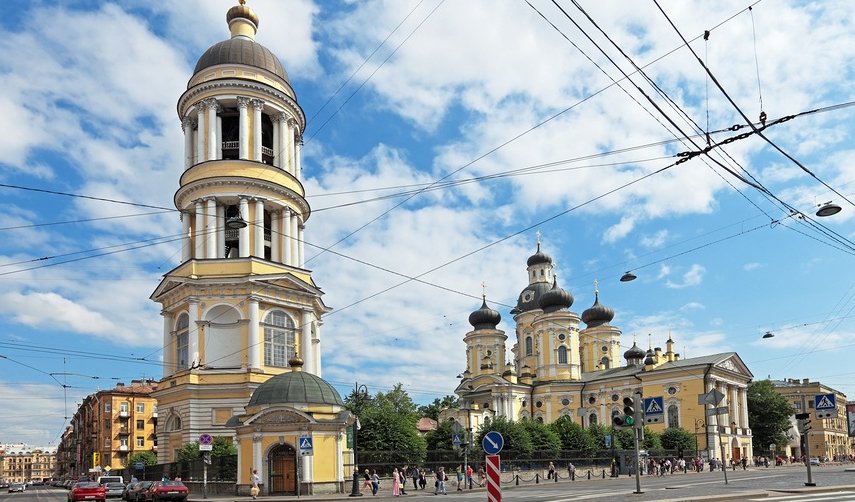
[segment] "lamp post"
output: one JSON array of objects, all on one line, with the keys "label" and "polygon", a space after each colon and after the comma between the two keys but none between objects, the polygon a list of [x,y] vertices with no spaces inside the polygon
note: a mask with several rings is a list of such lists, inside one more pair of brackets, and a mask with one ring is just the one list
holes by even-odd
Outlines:
[{"label": "lamp post", "polygon": [[699,449],[699,439],[698,430],[703,427],[706,432],[706,424],[704,419],[695,419],[694,423],[695,423],[696,450],[696,457],[700,460]]},{"label": "lamp post", "polygon": [[353,406],[356,418],[353,424],[353,473],[352,490],[349,496],[354,497],[362,496],[359,487],[359,470],[357,452],[358,445],[357,440],[359,425],[359,416],[361,413],[364,402],[368,395],[368,391],[366,386],[355,383],[353,398]]}]

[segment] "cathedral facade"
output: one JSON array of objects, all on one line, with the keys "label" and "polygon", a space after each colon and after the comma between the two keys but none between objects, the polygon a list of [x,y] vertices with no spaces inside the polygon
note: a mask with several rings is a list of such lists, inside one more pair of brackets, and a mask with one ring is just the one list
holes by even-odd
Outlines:
[{"label": "cathedral facade", "polygon": [[[493,417],[500,416],[516,421],[528,418],[550,424],[563,416],[586,427],[592,424],[611,425],[614,416],[623,414],[623,399],[638,393],[649,400],[645,423],[660,433],[667,427],[681,427],[696,435],[700,454],[708,458],[738,459],[751,455],[752,435],[748,418],[746,389],[753,376],[736,352],[730,352],[683,359],[674,350],[674,342],[669,337],[664,351],[659,347],[642,350],[635,342],[624,352],[619,328],[611,324],[615,311],[600,303],[599,291],[595,291],[595,302],[579,315],[572,310],[574,299],[572,294],[559,286],[552,258],[543,252],[538,242],[537,250],[527,261],[528,285],[522,289],[512,313],[515,327],[513,344],[508,352],[508,336],[498,327],[502,316],[485,302],[468,317],[473,329],[464,336],[466,347],[466,369],[455,392],[460,399],[461,409],[445,411],[444,417],[453,419],[465,427],[476,429]],[[724,413],[708,416],[706,410],[714,406]],[[702,396],[720,396],[716,403],[705,402]]]}]

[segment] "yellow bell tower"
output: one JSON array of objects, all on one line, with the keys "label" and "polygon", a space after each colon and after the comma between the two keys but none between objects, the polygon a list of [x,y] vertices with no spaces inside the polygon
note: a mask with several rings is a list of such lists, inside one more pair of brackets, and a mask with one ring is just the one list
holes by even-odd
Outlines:
[{"label": "yellow bell tower", "polygon": [[303,232],[311,213],[302,185],[301,140],[306,120],[280,59],[255,40],[259,18],[242,0],[225,14],[231,37],[210,47],[199,60],[176,109],[184,132],[184,168],[173,200],[182,217],[182,262],[165,276],[150,298],[163,306],[163,377],[154,396],[158,401],[158,459],[162,462],[173,460],[174,451],[204,433],[233,437],[235,430],[226,423],[232,416],[241,414],[254,389],[274,375],[291,371],[290,360],[303,359],[302,371],[321,377],[320,344],[321,315],[330,310],[321,299],[322,293],[305,267]]}]

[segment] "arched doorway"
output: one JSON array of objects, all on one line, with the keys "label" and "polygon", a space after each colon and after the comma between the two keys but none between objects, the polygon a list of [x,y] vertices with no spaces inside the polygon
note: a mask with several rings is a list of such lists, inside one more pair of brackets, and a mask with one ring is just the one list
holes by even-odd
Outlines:
[{"label": "arched doorway", "polygon": [[731,442],[732,454],[732,458],[735,463],[741,460],[741,451],[738,439],[734,437]]},{"label": "arched doorway", "polygon": [[268,455],[268,478],[269,494],[286,495],[297,495],[297,474],[296,451],[293,446],[286,444],[281,444],[271,449]]}]

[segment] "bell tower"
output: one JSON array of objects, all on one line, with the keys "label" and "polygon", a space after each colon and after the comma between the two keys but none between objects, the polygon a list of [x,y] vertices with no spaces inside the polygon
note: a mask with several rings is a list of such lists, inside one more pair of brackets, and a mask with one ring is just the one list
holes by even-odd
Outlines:
[{"label": "bell tower", "polygon": [[158,461],[172,461],[173,450],[205,433],[234,436],[228,420],[242,412],[254,389],[274,375],[292,370],[289,361],[303,359],[302,371],[321,377],[320,334],[321,316],[330,310],[321,300],[322,292],[305,266],[303,232],[311,213],[302,184],[301,137],[307,122],[280,59],[254,39],[259,26],[259,16],[241,0],[225,14],[231,37],[210,47],[200,58],[176,109],[184,135],[184,169],[173,199],[182,222],[181,263],[165,275],[150,298],[163,306],[163,378],[155,396],[158,400]]}]

